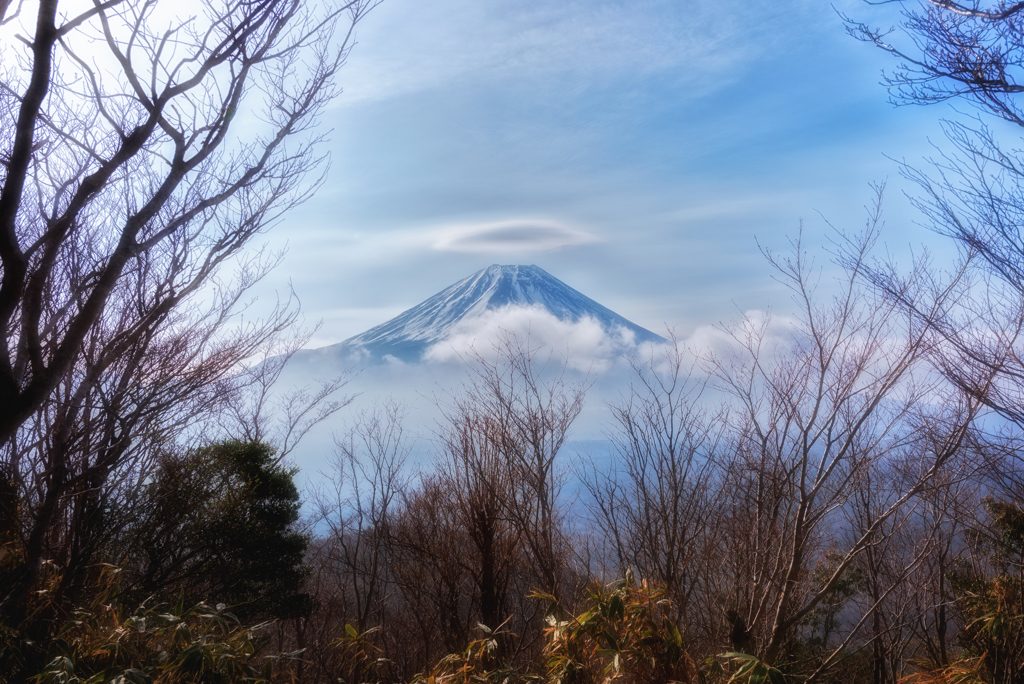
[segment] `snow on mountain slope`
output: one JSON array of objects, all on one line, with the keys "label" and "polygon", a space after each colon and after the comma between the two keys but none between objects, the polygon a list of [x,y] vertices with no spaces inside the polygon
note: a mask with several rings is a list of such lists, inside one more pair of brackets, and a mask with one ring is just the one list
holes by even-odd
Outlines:
[{"label": "snow on mountain slope", "polygon": [[493,265],[449,287],[396,317],[363,333],[323,350],[354,353],[380,358],[389,355],[405,361],[419,360],[428,348],[447,339],[468,321],[505,307],[535,307],[548,312],[559,320],[577,322],[586,317],[595,320],[609,333],[624,329],[633,335],[636,343],[665,342],[663,338],[611,311],[534,265]]}]

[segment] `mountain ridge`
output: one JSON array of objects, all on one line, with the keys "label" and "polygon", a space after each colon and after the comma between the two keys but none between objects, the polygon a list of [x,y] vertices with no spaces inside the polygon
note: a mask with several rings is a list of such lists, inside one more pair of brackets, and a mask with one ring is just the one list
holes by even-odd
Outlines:
[{"label": "mountain ridge", "polygon": [[585,317],[594,318],[607,331],[624,328],[632,333],[637,343],[649,342],[664,343],[665,339],[625,318],[579,292],[535,265],[506,265],[494,264],[459,281],[392,319],[341,342],[317,350],[361,353],[380,358],[391,356],[404,361],[417,361],[430,346],[446,340],[462,322],[506,306],[539,306],[560,320],[576,322]]}]

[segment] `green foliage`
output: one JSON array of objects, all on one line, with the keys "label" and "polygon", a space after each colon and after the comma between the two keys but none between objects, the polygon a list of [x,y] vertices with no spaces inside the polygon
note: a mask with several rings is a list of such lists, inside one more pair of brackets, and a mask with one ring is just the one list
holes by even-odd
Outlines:
[{"label": "green foliage", "polygon": [[945,666],[925,666],[922,672],[913,673],[900,680],[900,684],[986,684],[991,681],[989,675],[986,671],[985,657],[964,658]]},{"label": "green foliage", "polygon": [[[806,631],[806,636],[799,645],[802,650],[811,651],[807,655],[829,649],[830,638],[837,632],[840,626],[839,615],[851,598],[863,590],[865,586],[865,577],[861,569],[851,565],[847,567],[836,583],[815,608],[801,621],[801,625]],[[828,551],[813,570],[811,578],[812,584],[816,589],[825,586],[843,559],[840,553],[833,551]]]},{"label": "green foliage", "polygon": [[[309,615],[314,603],[301,589],[309,571],[303,561],[308,539],[294,530],[300,503],[292,471],[275,464],[272,448],[258,442],[225,442],[164,461],[141,495],[140,515],[112,545],[107,557],[127,563],[124,572],[110,566],[96,566],[83,575],[87,585],[82,592],[84,605],[68,605],[60,589],[68,582],[64,568],[46,560],[17,624],[0,631],[0,682],[35,681],[39,684],[65,684],[101,682],[252,682],[256,677],[249,664],[256,654],[255,629],[241,626],[267,618]],[[16,577],[24,565],[11,511],[0,505],[0,580]],[[222,605],[232,605],[233,615],[225,612]],[[6,501],[0,486],[0,504]],[[114,511],[126,517],[131,511]]]},{"label": "green foliage", "polygon": [[[269,669],[260,675],[254,666],[260,640],[256,635],[265,624],[248,627],[241,625],[236,617],[221,607],[213,608],[204,603],[187,603],[182,595],[173,606],[142,606],[126,616],[118,600],[119,588],[119,570],[108,566],[99,575],[99,590],[88,607],[75,611],[56,628],[56,633],[42,643],[19,638],[19,634],[7,634],[2,643],[7,671],[0,674],[0,681],[28,681],[38,684],[204,684],[262,683],[269,679]],[[48,589],[43,589],[35,603],[37,613],[46,613]],[[46,575],[48,588],[59,582],[59,573],[49,571]]]},{"label": "green foliage", "polygon": [[664,684],[702,681],[696,665],[685,649],[678,627],[667,616],[670,603],[664,596],[664,590],[644,582],[639,584],[629,572],[626,578],[609,586],[594,585],[588,589],[585,609],[577,616],[568,615],[560,603],[551,595],[535,594],[535,598],[547,601],[545,644],[546,676],[520,672],[500,657],[502,640],[508,635],[502,629],[492,630],[481,624],[482,637],[471,642],[465,650],[445,657],[431,670],[416,676],[413,684],[537,684],[545,681],[554,684],[590,684],[620,682],[624,684]]},{"label": "green foliage", "polygon": [[990,560],[1001,565],[1005,572],[1014,569],[1020,570],[1024,559],[1024,510],[1014,504],[997,501],[991,498],[986,498],[982,501],[991,518],[997,535],[993,540],[994,549]]},{"label": "green foliage", "polygon": [[[780,670],[765,663],[753,655],[735,652],[729,652],[719,656],[733,661],[739,664],[739,668],[726,681],[730,683],[765,684],[786,684],[786,679]],[[718,672],[724,673],[724,668]]]},{"label": "green foliage", "polygon": [[229,441],[164,460],[144,495],[145,514],[124,539],[131,590],[138,601],[154,594],[167,597],[184,590],[186,595],[231,605],[244,620],[260,617],[284,618],[309,615],[314,606],[311,596],[300,591],[309,571],[303,561],[309,538],[293,530],[299,517],[300,497],[293,480],[294,471],[275,464],[273,449],[264,443]]},{"label": "green foliage", "polygon": [[353,624],[346,624],[344,633],[331,644],[341,649],[341,661],[343,668],[338,679],[349,684],[355,684],[360,682],[379,681],[378,674],[383,666],[388,665],[389,661],[381,656],[381,649],[373,642],[372,637],[378,632],[380,628],[372,628],[360,633]]},{"label": "green foliage", "polygon": [[10,586],[17,578],[22,568],[23,556],[22,547],[18,529],[19,521],[19,503],[16,486],[13,480],[0,475],[0,586]]},{"label": "green foliage", "polygon": [[[47,648],[54,630],[53,609],[54,590],[61,581],[61,571],[52,562],[44,561],[39,574],[38,589],[32,593],[24,606],[21,621],[14,627],[0,626],[0,683],[19,682],[36,673],[47,659]],[[17,553],[6,556],[7,564],[0,563],[0,568],[6,567],[9,572],[17,572],[22,560]]]},{"label": "green foliage", "polygon": [[697,681],[699,676],[696,665],[685,650],[680,630],[667,616],[670,603],[664,596],[664,590],[644,582],[638,584],[630,572],[625,578],[607,587],[596,585],[587,590],[589,607],[577,616],[567,616],[558,602],[551,596],[538,595],[551,603],[546,616],[548,622],[546,650],[549,680],[554,684],[583,684],[618,681],[635,684]]},{"label": "green foliage", "polygon": [[181,602],[168,609],[149,609],[120,622],[113,607],[100,605],[97,610],[78,614],[65,628],[51,648],[58,653],[34,680],[38,684],[90,684],[102,682],[133,684],[263,682],[250,664],[256,653],[255,628],[242,627],[233,615],[212,609],[203,603],[190,605]]},{"label": "green foliage", "polygon": [[500,640],[508,634],[500,628],[493,630],[482,624],[477,624],[478,629],[484,634],[481,638],[472,641],[462,652],[451,654],[442,659],[430,671],[416,675],[412,684],[534,684],[543,681],[541,677],[528,674],[521,674],[510,665],[499,658]]},{"label": "green foliage", "polygon": [[970,682],[997,682],[1020,681],[1024,678],[1024,579],[1021,574],[1024,557],[1024,510],[1014,504],[987,499],[983,502],[991,517],[991,533],[973,530],[980,549],[987,550],[989,564],[998,572],[993,576],[979,575],[966,568],[949,573],[949,581],[965,623],[958,637],[963,649],[963,658],[945,667],[923,667],[924,672],[913,681]]},{"label": "green foliage", "polygon": [[[1024,595],[1021,577],[1002,574],[990,579],[956,577],[952,583],[961,608],[968,622],[958,637],[964,649],[964,659],[954,664],[976,674],[976,681],[985,682],[1019,681],[1024,675]],[[959,681],[974,681],[969,678]]]}]

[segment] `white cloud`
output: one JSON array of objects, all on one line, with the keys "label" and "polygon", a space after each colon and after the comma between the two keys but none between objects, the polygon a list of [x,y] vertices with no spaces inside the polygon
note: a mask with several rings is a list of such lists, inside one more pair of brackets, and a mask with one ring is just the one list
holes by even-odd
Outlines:
[{"label": "white cloud", "polygon": [[[665,370],[671,357],[670,346],[662,344],[638,343],[632,331],[620,327],[608,332],[596,319],[585,317],[575,322],[560,319],[539,306],[506,306],[464,321],[447,339],[432,346],[424,353],[423,360],[429,364],[462,364],[478,355],[487,358],[492,356],[503,335],[511,335],[534,349],[561,357],[569,369],[598,375],[628,368],[628,361],[651,362],[660,370]],[[719,326],[700,326],[687,337],[676,342],[685,363],[699,366],[698,360],[716,356],[722,359],[743,357],[743,336],[761,337],[760,348],[770,355],[791,349],[797,324],[796,319],[751,309],[731,328],[736,336]]]},{"label": "white cloud", "polygon": [[723,359],[738,355],[742,357],[744,342],[749,341],[752,345],[756,339],[761,342],[756,345],[766,353],[783,352],[792,348],[795,333],[799,325],[797,320],[790,317],[777,315],[761,310],[747,310],[738,320],[727,326],[717,325],[701,325],[682,343],[698,357],[705,358],[713,355]]},{"label": "white cloud", "polygon": [[561,320],[541,307],[510,306],[488,311],[475,318],[467,320],[444,341],[433,345],[424,353],[424,360],[430,363],[462,362],[478,354],[487,357],[494,353],[496,343],[505,335],[512,335],[528,344],[531,349],[546,350],[563,357],[568,368],[586,373],[603,373],[638,351],[634,334],[623,327],[608,332],[596,319],[585,317],[576,322]]},{"label": "white cloud", "polygon": [[550,220],[518,219],[478,224],[453,226],[435,231],[433,245],[434,249],[445,251],[495,253],[546,251],[562,247],[590,243],[598,240],[597,236]]}]

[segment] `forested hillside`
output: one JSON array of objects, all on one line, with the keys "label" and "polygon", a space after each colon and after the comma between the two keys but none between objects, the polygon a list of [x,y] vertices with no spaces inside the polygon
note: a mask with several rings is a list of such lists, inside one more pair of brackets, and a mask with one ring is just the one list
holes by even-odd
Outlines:
[{"label": "forested hillside", "polygon": [[965,682],[1010,683],[1024,680],[1024,360],[1020,336],[1024,326],[1023,160],[984,125],[988,116],[1019,128],[1024,4],[963,5],[945,0],[906,1],[900,30],[892,34],[847,19],[849,33],[899,57],[887,81],[895,103],[924,105],[954,99],[977,107],[980,118],[949,122],[943,155],[931,165],[902,167],[920,189],[915,201],[933,234],[958,246],[957,262],[895,264],[884,249],[882,185],[861,229],[836,230],[828,254],[813,253],[795,236],[788,251],[763,253],[793,305],[791,317],[751,312],[719,327],[715,345],[693,348],[673,339],[632,360],[632,383],[607,410],[608,459],[564,449],[590,385],[569,372],[572,360],[510,332],[467,361],[470,381],[442,399],[431,465],[412,468],[402,406],[386,400],[349,420],[319,487],[300,494],[287,458],[308,429],[346,407],[342,378],[283,393],[273,387],[284,365],[312,334],[299,331],[297,302],[288,299],[261,318],[250,313],[250,293],[279,259],[251,242],[320,187],[325,163],[318,120],[332,99],[357,26],[377,0],[320,5],[299,0],[207,1],[195,16],[181,17],[164,3],[108,0],[86,4],[0,0],[0,28],[5,39],[0,92],[0,572],[0,683],[366,682]]}]

